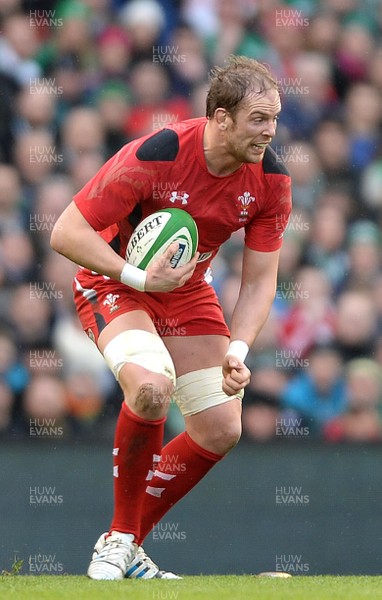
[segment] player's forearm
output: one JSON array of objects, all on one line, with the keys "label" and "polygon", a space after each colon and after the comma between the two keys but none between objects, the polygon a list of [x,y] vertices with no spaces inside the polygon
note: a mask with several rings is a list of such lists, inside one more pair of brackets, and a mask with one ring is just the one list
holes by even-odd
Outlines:
[{"label": "player's forearm", "polygon": [[52,248],[72,261],[80,266],[85,267],[102,275],[105,275],[115,280],[119,280],[121,272],[125,264],[124,259],[113,251],[111,247],[99,236],[94,231],[90,232],[86,231],[77,238],[76,236],[68,236],[63,242],[56,242],[56,238],[52,238]]},{"label": "player's forearm", "polygon": [[97,233],[86,221],[81,215],[80,217],[74,208],[70,205],[58,220],[53,230],[51,238],[51,245],[54,250],[70,259],[77,264],[114,279],[119,280],[120,275],[125,263],[124,259],[115,252],[104,239],[100,237]]},{"label": "player's forearm", "polygon": [[275,296],[276,286],[271,285],[267,282],[248,285],[242,285],[237,303],[233,312],[231,323],[231,340],[242,340],[250,347],[253,343],[267,320]]}]

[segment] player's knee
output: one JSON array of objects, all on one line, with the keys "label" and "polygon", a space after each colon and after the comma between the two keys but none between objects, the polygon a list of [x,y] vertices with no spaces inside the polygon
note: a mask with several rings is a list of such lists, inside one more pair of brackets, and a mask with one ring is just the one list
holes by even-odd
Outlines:
[{"label": "player's knee", "polygon": [[162,340],[156,334],[143,330],[128,330],[122,332],[115,337],[105,346],[103,353],[106,361],[121,386],[124,393],[125,401],[134,412],[143,418],[154,420],[166,414],[176,379],[175,368],[171,357]]},{"label": "player's knee", "polygon": [[166,414],[168,409],[172,392],[174,387],[169,378],[158,374],[153,373],[146,377],[132,390],[130,386],[125,392],[125,400],[135,413],[144,418],[154,420]]},{"label": "player's knee", "polygon": [[209,448],[213,448],[213,451],[217,454],[224,455],[231,451],[236,446],[240,439],[241,435],[241,422],[239,421],[232,421],[218,427],[209,433],[207,443]]}]

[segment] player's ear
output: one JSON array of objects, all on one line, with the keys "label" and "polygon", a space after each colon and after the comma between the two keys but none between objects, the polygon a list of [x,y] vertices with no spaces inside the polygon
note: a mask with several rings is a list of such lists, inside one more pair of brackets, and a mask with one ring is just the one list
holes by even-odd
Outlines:
[{"label": "player's ear", "polygon": [[225,109],[221,108],[217,108],[215,111],[214,116],[220,130],[222,131],[226,130],[230,119],[229,114]]}]

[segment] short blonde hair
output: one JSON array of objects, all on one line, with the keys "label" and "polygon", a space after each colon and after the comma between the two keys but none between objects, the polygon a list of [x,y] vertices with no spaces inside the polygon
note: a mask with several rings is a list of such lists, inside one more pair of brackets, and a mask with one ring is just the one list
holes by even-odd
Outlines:
[{"label": "short blonde hair", "polygon": [[270,72],[266,66],[254,59],[242,56],[230,56],[226,67],[216,67],[211,71],[210,80],[210,87],[207,95],[206,112],[207,118],[212,118],[217,108],[224,108],[234,118],[240,104],[245,97],[252,93],[263,94],[270,89],[278,89],[277,81]]}]

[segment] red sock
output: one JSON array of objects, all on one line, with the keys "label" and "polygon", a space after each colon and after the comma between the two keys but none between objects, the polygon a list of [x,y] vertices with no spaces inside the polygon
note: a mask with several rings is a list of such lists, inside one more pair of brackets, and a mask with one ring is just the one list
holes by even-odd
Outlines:
[{"label": "red sock", "polygon": [[140,525],[143,502],[146,495],[147,477],[150,470],[152,474],[153,463],[158,461],[162,446],[165,417],[155,421],[145,420],[133,413],[124,402],[121,408],[116,428],[113,453],[114,457],[113,473],[114,477],[114,513],[110,531],[116,530],[121,532],[134,534],[137,540],[140,533]]},{"label": "red sock", "polygon": [[144,501],[140,536],[138,541],[139,545],[154,526],[172,506],[192,489],[222,457],[200,447],[187,433],[183,432],[166,445],[162,450],[160,463],[147,486]]}]

